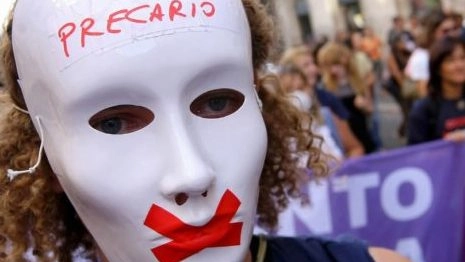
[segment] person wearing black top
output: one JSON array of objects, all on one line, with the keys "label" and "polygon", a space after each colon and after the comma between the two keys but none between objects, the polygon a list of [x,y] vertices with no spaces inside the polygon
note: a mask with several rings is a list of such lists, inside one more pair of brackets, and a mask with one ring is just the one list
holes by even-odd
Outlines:
[{"label": "person wearing black top", "polygon": [[452,37],[447,37],[434,43],[431,49],[430,56],[429,70],[431,77],[429,83],[429,93],[427,97],[418,101],[413,107],[409,117],[408,140],[409,145],[417,144],[445,138],[455,140],[463,140],[465,127],[465,94],[464,90],[465,80],[465,43],[458,38]]}]

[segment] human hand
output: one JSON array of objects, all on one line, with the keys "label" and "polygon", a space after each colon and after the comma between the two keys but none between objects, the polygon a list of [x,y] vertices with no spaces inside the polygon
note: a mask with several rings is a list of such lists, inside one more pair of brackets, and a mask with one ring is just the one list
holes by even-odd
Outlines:
[{"label": "human hand", "polygon": [[354,103],[355,107],[356,107],[364,112],[368,114],[372,113],[373,109],[373,106],[364,96],[358,95],[355,98]]},{"label": "human hand", "polygon": [[465,130],[457,130],[446,134],[444,137],[444,139],[448,141],[461,142],[465,141]]}]

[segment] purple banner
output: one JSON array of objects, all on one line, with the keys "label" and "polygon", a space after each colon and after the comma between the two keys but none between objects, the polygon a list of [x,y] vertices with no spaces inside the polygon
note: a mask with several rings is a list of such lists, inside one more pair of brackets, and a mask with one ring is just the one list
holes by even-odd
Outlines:
[{"label": "purple banner", "polygon": [[329,181],[309,185],[306,189],[312,199],[311,205],[302,206],[299,202],[292,202],[290,208],[280,216],[280,227],[277,234],[284,235],[314,235],[331,236],[350,235],[366,240],[370,246],[380,246],[393,249],[406,256],[415,262],[462,262],[463,238],[465,172],[465,144],[450,143],[442,141],[379,153],[355,160],[347,161]]}]

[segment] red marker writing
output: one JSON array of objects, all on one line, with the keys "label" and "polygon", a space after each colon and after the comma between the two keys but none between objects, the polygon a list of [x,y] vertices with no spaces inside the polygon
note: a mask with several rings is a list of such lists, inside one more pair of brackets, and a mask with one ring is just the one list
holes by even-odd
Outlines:
[{"label": "red marker writing", "polygon": [[[89,17],[83,18],[79,23],[69,22],[60,27],[57,32],[62,46],[65,57],[70,57],[71,53],[69,41],[80,41],[81,48],[86,48],[87,38],[96,38],[108,35],[114,35],[124,33],[124,31],[118,26],[122,23],[139,24],[154,24],[162,22],[172,22],[181,19],[191,19],[200,16],[210,18],[214,16],[216,12],[216,7],[211,1],[199,1],[199,3],[193,3],[190,5],[183,4],[182,0],[172,0],[168,7],[163,8],[160,3],[139,5],[124,9],[116,10],[101,18],[95,18]],[[97,22],[101,22],[103,19],[105,26],[101,28],[97,27]]]}]

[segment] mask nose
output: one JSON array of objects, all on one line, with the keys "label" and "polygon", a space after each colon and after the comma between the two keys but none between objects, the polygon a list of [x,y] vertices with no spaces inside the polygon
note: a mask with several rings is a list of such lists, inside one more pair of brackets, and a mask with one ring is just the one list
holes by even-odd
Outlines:
[{"label": "mask nose", "polygon": [[166,155],[168,168],[161,181],[161,192],[165,198],[175,202],[178,205],[182,205],[190,200],[200,198],[206,198],[214,183],[215,179],[214,173],[211,167],[203,157],[201,153],[191,136],[186,130],[189,129],[178,125],[170,134],[170,138],[169,145],[171,154]]}]

